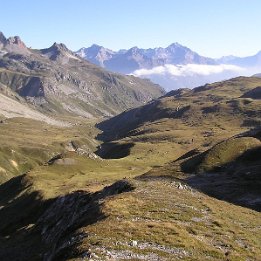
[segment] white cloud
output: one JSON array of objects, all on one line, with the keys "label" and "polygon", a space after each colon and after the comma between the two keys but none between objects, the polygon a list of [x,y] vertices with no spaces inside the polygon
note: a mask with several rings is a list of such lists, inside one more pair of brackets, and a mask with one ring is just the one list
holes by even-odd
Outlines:
[{"label": "white cloud", "polygon": [[177,65],[167,64],[163,66],[158,66],[151,69],[140,69],[133,72],[133,75],[140,77],[144,76],[157,75],[181,76],[187,76],[200,75],[205,76],[227,72],[241,73],[245,71],[245,69],[241,67],[233,65],[224,64],[216,65],[207,65],[197,64]]}]

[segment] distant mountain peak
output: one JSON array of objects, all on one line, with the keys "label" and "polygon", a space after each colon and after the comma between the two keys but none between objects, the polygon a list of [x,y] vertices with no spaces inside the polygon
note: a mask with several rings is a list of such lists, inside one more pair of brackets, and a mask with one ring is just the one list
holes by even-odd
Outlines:
[{"label": "distant mountain peak", "polygon": [[115,53],[115,52],[102,46],[97,44],[94,44],[89,47],[88,48],[84,47],[80,48],[76,53],[78,54],[79,53],[91,53],[92,55],[95,54],[97,55],[99,51],[106,51],[111,53]]},{"label": "distant mountain peak", "polygon": [[61,43],[57,43],[55,42],[50,48],[50,49],[62,51],[70,51],[66,46],[65,44]]},{"label": "distant mountain peak", "polygon": [[6,44],[6,40],[7,40],[3,33],[0,31],[0,44]]},{"label": "distant mountain peak", "polygon": [[142,54],[142,50],[140,49],[136,46],[135,46],[131,48],[127,51],[127,53],[135,55],[138,54]]},{"label": "distant mountain peak", "polygon": [[171,44],[166,48],[166,50],[171,51],[182,50],[186,51],[190,51],[192,52],[189,48],[180,44],[176,42]]},{"label": "distant mountain peak", "polygon": [[97,48],[95,49],[105,48],[103,46],[96,44],[92,44],[90,48],[94,48],[92,49]]},{"label": "distant mountain peak", "polygon": [[26,54],[30,53],[30,52],[27,48],[24,42],[23,42],[19,36],[17,36],[6,38],[5,36],[1,31],[0,33],[0,48],[5,50],[5,51],[13,53]]},{"label": "distant mountain peak", "polygon": [[66,63],[70,60],[68,59],[79,59],[76,54],[69,50],[65,44],[55,42],[52,46],[46,49],[44,49],[40,50],[42,54],[48,57],[49,59],[57,61],[60,60],[60,62],[65,63]]},{"label": "distant mountain peak", "polygon": [[21,46],[26,47],[26,46],[19,36],[15,36],[13,37],[9,37],[7,40],[8,43],[12,44],[16,44]]},{"label": "distant mountain peak", "polygon": [[84,47],[78,50],[76,53],[79,56],[86,59],[91,62],[97,65],[104,67],[104,62],[112,58],[115,53],[115,52],[111,50],[97,44],[94,44],[87,48]]},{"label": "distant mountain peak", "polygon": [[183,47],[188,48],[184,46],[177,42],[175,42],[171,44],[166,48],[171,47]]},{"label": "distant mountain peak", "polygon": [[237,58],[237,57],[233,55],[229,55],[227,56],[223,56],[220,58],[216,59],[218,62],[223,63],[228,63],[233,60]]},{"label": "distant mountain peak", "polygon": [[130,48],[130,50],[139,50],[138,46],[133,46],[135,47]]}]

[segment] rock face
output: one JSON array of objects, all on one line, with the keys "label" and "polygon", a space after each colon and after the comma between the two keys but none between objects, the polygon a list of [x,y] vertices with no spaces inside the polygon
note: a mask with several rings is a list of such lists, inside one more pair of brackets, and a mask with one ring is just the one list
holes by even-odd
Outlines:
[{"label": "rock face", "polygon": [[153,84],[149,80],[144,80],[131,76],[125,76],[108,72],[88,62],[72,52],[63,44],[54,43],[50,48],[39,50],[28,49],[19,37],[11,37],[7,39],[0,33],[1,54],[0,52],[0,88],[4,94],[9,93],[9,97],[17,96],[21,97],[29,103],[34,105],[34,108],[42,112],[55,115],[59,114],[74,115],[90,118],[105,116],[111,116],[127,109],[141,105],[154,98],[161,96],[164,92],[160,86]]}]

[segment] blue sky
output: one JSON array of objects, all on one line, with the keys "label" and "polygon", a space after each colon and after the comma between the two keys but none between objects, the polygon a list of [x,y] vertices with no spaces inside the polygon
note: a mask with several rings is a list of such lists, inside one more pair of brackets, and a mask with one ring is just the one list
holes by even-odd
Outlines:
[{"label": "blue sky", "polygon": [[261,0],[128,0],[7,0],[0,0],[1,11],[0,22],[0,29],[6,36],[19,35],[29,47],[38,48],[48,47],[54,42],[64,42],[71,50],[77,50],[81,47],[87,47],[94,43],[116,50],[136,46],[144,48],[161,46],[165,47],[174,42],[178,42],[205,56],[216,57],[232,54],[242,56],[254,54],[261,49],[261,21],[260,17],[261,7]]}]

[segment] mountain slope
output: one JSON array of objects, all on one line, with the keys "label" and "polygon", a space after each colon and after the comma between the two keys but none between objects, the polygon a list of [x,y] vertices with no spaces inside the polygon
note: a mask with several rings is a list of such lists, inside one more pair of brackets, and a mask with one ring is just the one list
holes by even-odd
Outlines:
[{"label": "mountain slope", "polygon": [[114,115],[126,109],[140,105],[163,94],[163,90],[157,85],[153,84],[147,80],[143,80],[132,76],[125,76],[108,72],[82,59],[66,48],[66,45],[54,43],[50,48],[39,50],[35,50],[27,48],[18,37],[6,39],[2,36],[2,43],[0,59],[0,82],[5,90],[9,88],[20,96],[26,99],[28,103],[33,104],[38,111],[49,114],[76,115],[89,118]]},{"label": "mountain slope", "polygon": [[261,79],[261,73],[259,73],[252,76],[256,77],[260,77]]},{"label": "mountain slope", "polygon": [[252,77],[239,77],[227,81],[209,84],[193,89],[182,89],[170,92],[164,96],[145,105],[125,112],[99,124],[98,127],[105,131],[105,136],[108,135],[108,139],[114,139],[117,137],[123,137],[129,135],[139,135],[139,133],[151,132],[159,126],[164,130],[164,126],[169,130],[168,124],[175,126],[181,124],[187,126],[202,128],[206,124],[208,125],[207,129],[212,129],[216,126],[221,129],[237,128],[244,127],[252,127],[260,125],[260,116],[261,112],[260,103],[260,99],[256,99],[249,97],[250,93],[258,89],[261,83],[260,78]]},{"label": "mountain slope", "polygon": [[27,105],[26,102],[20,102],[4,95],[0,93],[0,114],[7,118],[22,117],[22,118],[37,119],[37,120],[45,122],[52,125],[61,126],[70,126],[66,123],[61,121],[55,120],[47,116],[42,113],[35,110]]},{"label": "mountain slope", "polygon": [[[104,132],[97,137],[105,142],[96,153],[107,159],[127,158],[136,155],[136,159],[146,159],[156,165],[143,178],[169,178],[185,180],[191,186],[201,190],[210,195],[255,209],[260,211],[260,193],[256,184],[260,184],[260,157],[261,104],[259,92],[261,82],[260,78],[252,77],[239,77],[226,81],[202,86],[192,90],[184,89],[173,91],[158,99],[144,106],[127,111],[117,116],[102,122],[96,125]],[[159,161],[158,158],[171,160],[162,167],[155,163]],[[177,158],[172,162],[171,158]]]}]

